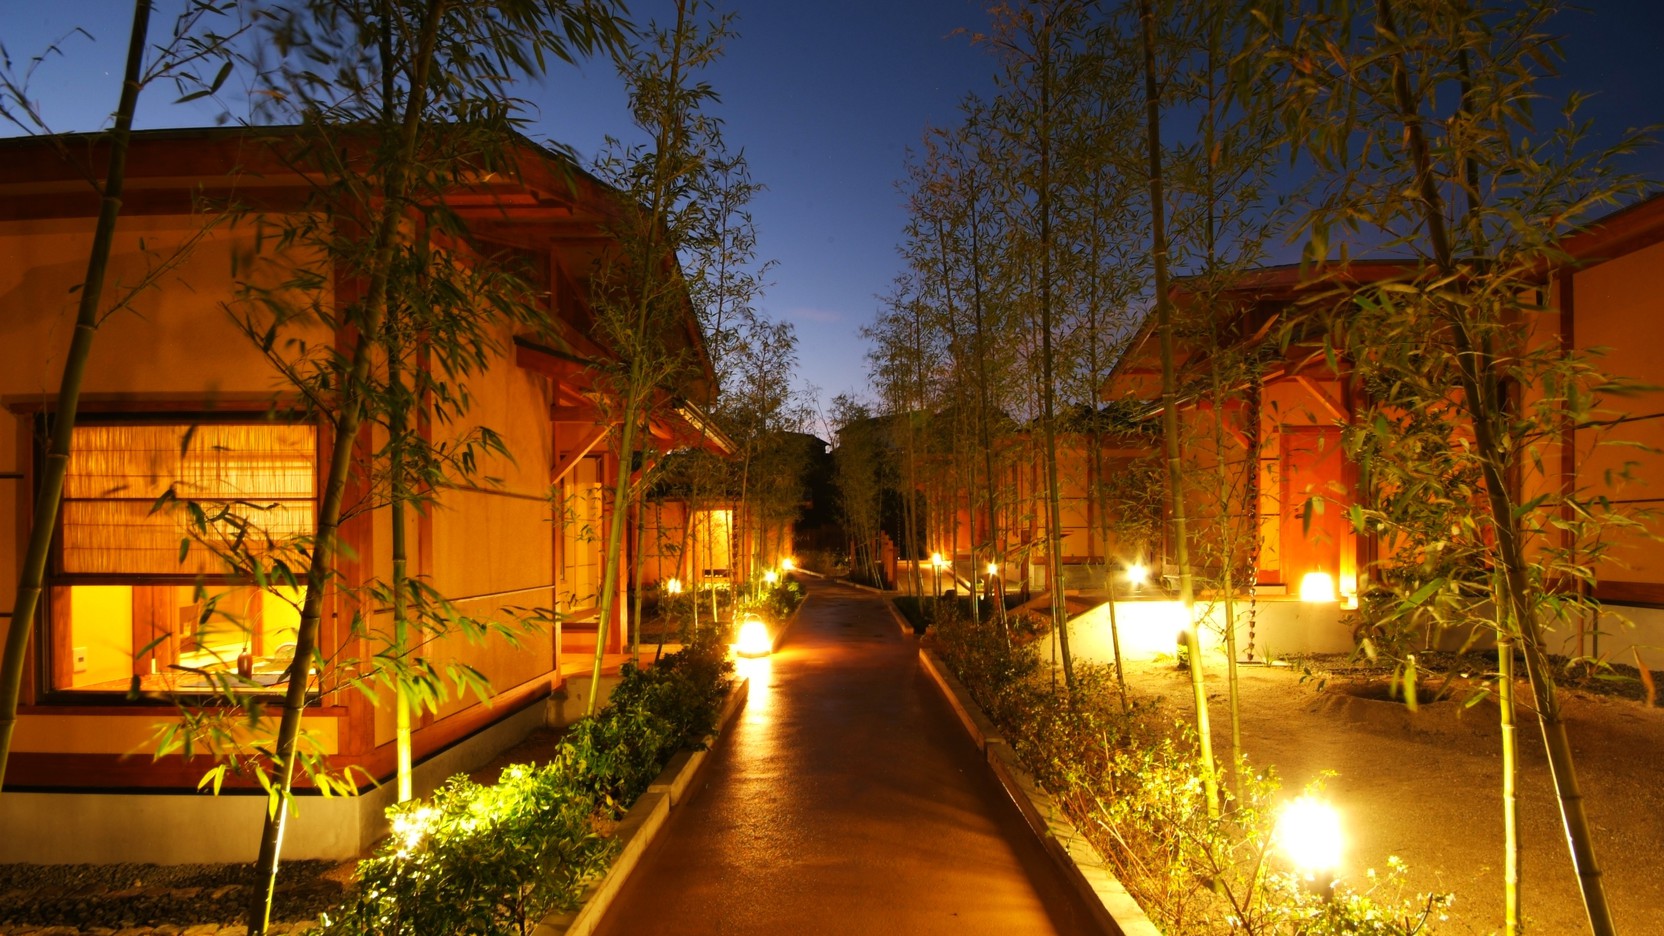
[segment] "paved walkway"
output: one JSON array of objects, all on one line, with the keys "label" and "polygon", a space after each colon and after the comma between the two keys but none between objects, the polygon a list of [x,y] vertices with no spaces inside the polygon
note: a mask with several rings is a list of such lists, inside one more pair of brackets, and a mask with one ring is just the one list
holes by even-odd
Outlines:
[{"label": "paved walkway", "polygon": [[902,636],[880,597],[812,579],[807,603],[778,654],[754,664],[748,706],[706,765],[700,790],[676,810],[600,926],[602,936],[649,933],[885,934],[1088,933],[1085,916],[917,662],[915,638]]}]

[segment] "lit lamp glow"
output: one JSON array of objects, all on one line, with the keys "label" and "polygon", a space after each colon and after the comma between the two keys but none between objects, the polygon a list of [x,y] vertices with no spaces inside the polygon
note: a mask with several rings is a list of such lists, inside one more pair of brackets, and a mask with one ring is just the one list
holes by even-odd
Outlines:
[{"label": "lit lamp glow", "polygon": [[751,658],[767,656],[772,652],[772,640],[765,622],[754,613],[747,613],[742,621],[737,640],[733,647],[735,654],[742,657]]},{"label": "lit lamp glow", "polygon": [[1147,582],[1149,573],[1148,567],[1141,563],[1134,563],[1127,568],[1126,573],[1126,578],[1128,583],[1136,587],[1141,586]]},{"label": "lit lamp glow", "polygon": [[940,569],[944,563],[941,553],[937,552],[933,552],[931,556],[931,564],[936,568]]},{"label": "lit lamp glow", "polygon": [[674,595],[681,594],[683,590],[682,584],[678,578],[670,578],[665,583],[664,587],[667,594]]},{"label": "lit lamp glow", "polygon": [[1308,796],[1302,796],[1284,806],[1276,824],[1274,839],[1278,847],[1301,874],[1308,880],[1323,878],[1331,879],[1339,866],[1344,843],[1339,813],[1329,804]]},{"label": "lit lamp glow", "polygon": [[781,559],[781,567],[784,572],[792,572],[795,568],[795,561],[789,557]]},{"label": "lit lamp glow", "polygon": [[1313,603],[1332,603],[1338,600],[1333,578],[1326,572],[1317,571],[1306,573],[1301,580],[1299,595],[1301,601]]},{"label": "lit lamp glow", "polygon": [[770,570],[766,570],[763,574],[763,581],[767,584],[773,585],[777,583],[779,578],[778,573],[772,569]]},{"label": "lit lamp glow", "polygon": [[993,562],[987,563],[986,571],[989,576],[994,576],[998,574],[998,564]]}]

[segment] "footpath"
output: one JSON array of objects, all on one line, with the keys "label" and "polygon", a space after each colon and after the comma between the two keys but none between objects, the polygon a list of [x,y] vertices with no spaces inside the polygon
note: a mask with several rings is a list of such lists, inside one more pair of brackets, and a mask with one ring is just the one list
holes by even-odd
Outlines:
[{"label": "footpath", "polygon": [[601,936],[649,933],[933,934],[1093,932],[1087,916],[918,662],[916,637],[902,634],[881,596],[811,579],[805,606],[774,656],[745,664],[751,683],[747,707],[715,748],[692,798],[673,813],[599,926]]}]

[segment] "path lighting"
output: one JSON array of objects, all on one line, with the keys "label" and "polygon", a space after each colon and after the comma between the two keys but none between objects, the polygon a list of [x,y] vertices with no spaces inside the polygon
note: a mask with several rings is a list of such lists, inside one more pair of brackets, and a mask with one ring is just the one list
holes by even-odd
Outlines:
[{"label": "path lighting", "polygon": [[1307,881],[1323,880],[1331,882],[1340,865],[1343,837],[1339,813],[1332,805],[1310,796],[1302,796],[1285,805],[1277,821],[1274,832],[1274,840],[1277,846]]},{"label": "path lighting", "polygon": [[777,583],[779,578],[778,573],[774,570],[770,569],[765,571],[763,574],[763,580],[766,584],[773,585]]},{"label": "path lighting", "polygon": [[1149,573],[1148,567],[1141,563],[1134,563],[1126,569],[1126,579],[1128,583],[1135,587],[1140,587],[1148,581]]},{"label": "path lighting", "polygon": [[792,572],[795,568],[795,560],[789,557],[781,559],[781,569],[785,572]]},{"label": "path lighting", "polygon": [[756,613],[749,612],[743,617],[736,642],[733,646],[734,653],[740,657],[753,658],[768,656],[772,651],[772,640],[766,624]]},{"label": "path lighting", "polygon": [[934,573],[934,596],[939,599],[942,593],[940,585],[941,573],[944,563],[941,552],[933,552],[931,555],[931,562]]},{"label": "path lighting", "polygon": [[391,834],[400,844],[397,854],[400,859],[408,858],[414,853],[438,816],[438,811],[430,806],[425,805],[398,813],[391,820]]},{"label": "path lighting", "polygon": [[1334,580],[1328,573],[1320,571],[1306,573],[1301,580],[1299,595],[1301,601],[1311,603],[1332,603],[1338,601]]},{"label": "path lighting", "polygon": [[665,582],[664,587],[666,593],[670,595],[676,595],[681,594],[683,590],[683,586],[681,582],[678,578],[670,578]]}]

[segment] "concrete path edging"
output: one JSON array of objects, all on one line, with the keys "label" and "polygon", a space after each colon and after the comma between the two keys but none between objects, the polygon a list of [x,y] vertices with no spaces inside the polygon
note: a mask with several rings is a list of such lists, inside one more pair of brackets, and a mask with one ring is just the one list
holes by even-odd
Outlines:
[{"label": "concrete path edging", "polygon": [[1100,854],[1069,820],[1055,800],[1021,765],[1012,749],[949,668],[933,651],[920,649],[920,661],[978,748],[983,751],[988,765],[1029,826],[1082,899],[1103,931],[1110,936],[1162,936],[1158,929],[1122,884],[1109,872]]},{"label": "concrete path edging", "polygon": [[658,776],[627,812],[613,835],[621,844],[618,854],[606,872],[587,887],[580,907],[573,911],[558,911],[547,916],[532,930],[532,936],[590,936],[637,865],[646,849],[663,828],[671,809],[683,802],[689,787],[705,765],[712,746],[719,741],[745,704],[749,691],[749,681],[741,678],[732,687],[719,713],[716,733],[706,738],[706,749],[699,751],[683,750],[674,755]]}]

